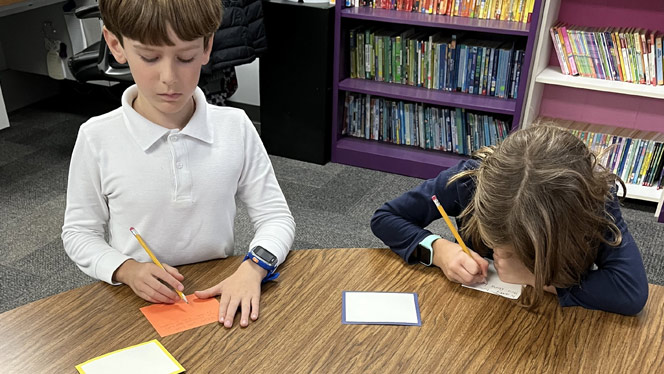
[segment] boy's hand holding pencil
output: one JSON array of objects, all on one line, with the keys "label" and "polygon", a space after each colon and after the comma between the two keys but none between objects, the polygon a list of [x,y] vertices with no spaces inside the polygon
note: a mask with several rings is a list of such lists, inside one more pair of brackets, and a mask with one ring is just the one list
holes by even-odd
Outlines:
[{"label": "boy's hand holding pencil", "polygon": [[438,266],[449,280],[467,285],[472,285],[486,282],[486,278],[488,271],[488,261],[467,247],[449,218],[442,206],[434,195],[432,199],[458,243],[454,243],[441,238],[433,242],[434,261],[434,265]]},{"label": "boy's hand holding pencil", "polygon": [[135,229],[131,228],[132,234],[134,234],[141,245],[150,256],[153,262],[144,263],[136,261],[132,259],[125,261],[116,271],[113,278],[116,281],[126,284],[140,297],[152,303],[174,303],[181,300],[187,301],[183,293],[184,287],[182,283],[184,276],[176,269],[166,264],[161,263],[156,259]]}]

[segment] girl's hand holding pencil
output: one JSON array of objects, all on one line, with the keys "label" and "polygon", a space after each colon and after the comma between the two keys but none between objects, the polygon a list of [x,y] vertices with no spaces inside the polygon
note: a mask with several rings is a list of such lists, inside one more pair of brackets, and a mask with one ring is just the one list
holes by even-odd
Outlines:
[{"label": "girl's hand holding pencil", "polygon": [[460,245],[441,238],[437,240],[433,243],[434,255],[433,264],[439,267],[450,281],[467,285],[472,285],[485,283],[488,270],[488,261],[475,252],[469,249],[470,256],[463,251]]},{"label": "girl's hand holding pencil", "polygon": [[435,195],[431,199],[436,206],[447,225],[459,244],[451,242],[441,238],[433,242],[434,264],[440,268],[449,280],[467,285],[472,285],[480,283],[485,283],[488,270],[488,261],[467,247],[462,239]]}]

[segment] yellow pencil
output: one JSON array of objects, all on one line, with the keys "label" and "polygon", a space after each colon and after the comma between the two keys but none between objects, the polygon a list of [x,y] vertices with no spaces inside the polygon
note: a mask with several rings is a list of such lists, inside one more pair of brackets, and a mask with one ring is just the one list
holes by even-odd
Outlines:
[{"label": "yellow pencil", "polygon": [[462,239],[449,218],[444,209],[437,199],[436,195],[432,195],[432,199],[449,228],[452,233],[458,242],[464,252],[472,258],[472,256],[469,250]]},{"label": "yellow pencil", "polygon": [[[149,248],[135,228],[131,227],[130,229],[131,233],[135,236],[139,243],[148,254],[154,263],[161,268],[165,270],[165,269]],[[176,289],[175,290],[182,299],[184,301],[188,304],[188,301],[185,295],[180,291]]]}]

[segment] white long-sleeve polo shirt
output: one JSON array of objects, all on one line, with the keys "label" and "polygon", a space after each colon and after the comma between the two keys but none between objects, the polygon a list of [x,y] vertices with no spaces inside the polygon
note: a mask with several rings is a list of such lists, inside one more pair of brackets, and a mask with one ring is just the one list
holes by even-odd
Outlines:
[{"label": "white long-sleeve polo shirt", "polygon": [[244,112],[238,109],[208,105],[202,91],[197,88],[194,95],[196,110],[183,130],[171,130],[151,122],[136,112],[131,105],[138,93],[137,87],[133,86],[124,91],[121,107],[104,115],[92,118],[80,127],[70,164],[66,207],[62,237],[66,253],[87,275],[111,283],[114,271],[129,258],[148,263],[151,259],[128,229],[135,227],[159,260],[172,266],[226,257],[233,253],[233,231],[236,208],[235,196],[245,203],[256,233],[249,247],[260,245],[277,256],[279,265],[284,261],[294,240],[295,223],[276,179],[270,160],[253,125]]}]

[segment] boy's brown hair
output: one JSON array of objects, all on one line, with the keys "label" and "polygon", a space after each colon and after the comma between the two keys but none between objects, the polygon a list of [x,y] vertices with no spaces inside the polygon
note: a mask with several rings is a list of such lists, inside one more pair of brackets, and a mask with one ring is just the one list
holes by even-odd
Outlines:
[{"label": "boy's brown hair", "polygon": [[123,43],[123,37],[137,40],[146,45],[175,45],[168,37],[168,27],[171,27],[178,38],[184,41],[190,41],[203,37],[205,46],[207,47],[209,39],[220,26],[222,14],[222,5],[221,0],[99,0],[99,7],[105,27],[111,32]]},{"label": "boy's brown hair", "polygon": [[476,190],[470,203],[460,216],[463,220],[462,232],[469,237],[478,253],[486,255],[486,249],[507,245],[513,247],[515,256],[535,275],[535,289],[526,288],[520,300],[521,304],[529,308],[537,307],[543,296],[543,285],[567,288],[578,284],[596,259],[598,247],[602,242],[616,247],[623,239],[613,217],[606,211],[606,203],[614,199],[613,189],[618,181],[625,188],[624,183],[614,174],[599,164],[598,158],[583,142],[567,131],[553,126],[538,125],[516,131],[496,147],[486,147],[478,150],[474,156],[482,161],[477,169],[458,173],[452,180],[468,175],[476,181]]}]

